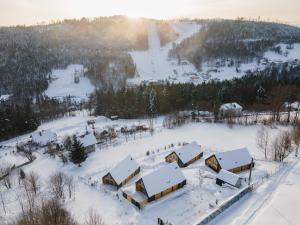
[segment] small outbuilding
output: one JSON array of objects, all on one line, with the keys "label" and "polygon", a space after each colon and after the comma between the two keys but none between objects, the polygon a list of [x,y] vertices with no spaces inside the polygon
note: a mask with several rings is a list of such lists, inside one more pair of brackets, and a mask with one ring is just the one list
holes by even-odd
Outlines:
[{"label": "small outbuilding", "polygon": [[243,108],[242,106],[235,102],[233,103],[227,103],[220,106],[219,110],[220,116],[224,117],[229,116],[237,116],[241,115]]},{"label": "small outbuilding", "polygon": [[86,152],[89,153],[93,152],[95,151],[95,147],[97,143],[96,137],[91,133],[87,134],[83,136],[81,136],[80,135],[79,140],[82,144],[85,149]]},{"label": "small outbuilding", "polygon": [[215,171],[218,172],[222,169],[235,173],[239,173],[240,172],[252,168],[250,167],[254,167],[254,163],[252,163],[252,157],[249,152],[247,148],[240,148],[242,149],[238,149],[224,152],[220,152],[212,155],[205,159],[205,164]]},{"label": "small outbuilding", "polygon": [[55,141],[56,141],[57,137],[56,133],[50,130],[41,130],[43,131],[38,131],[34,132],[31,136],[31,141],[36,144],[42,147],[46,146],[46,145]]},{"label": "small outbuilding", "polygon": [[173,162],[143,177],[136,182],[136,190],[141,192],[147,196],[147,201],[150,202],[158,199],[174,191],[183,187],[186,185],[186,179],[183,174],[180,168],[176,162]]},{"label": "small outbuilding", "polygon": [[192,142],[192,143],[184,145],[184,146],[174,151],[165,157],[165,161],[171,163],[175,161],[177,162],[180,167],[186,167],[203,157],[203,152],[201,149],[200,144],[199,146],[196,142]]},{"label": "small outbuilding", "polygon": [[221,169],[216,178],[216,184],[217,184],[221,186],[225,183],[235,187],[240,188],[241,184],[241,179],[238,175],[223,169]]},{"label": "small outbuilding", "polygon": [[126,184],[127,183],[135,176],[140,172],[140,167],[136,160],[132,158],[133,157],[129,155],[123,160],[119,163],[109,172],[104,176],[103,175],[102,180],[103,184],[107,184],[115,186],[119,188]]}]

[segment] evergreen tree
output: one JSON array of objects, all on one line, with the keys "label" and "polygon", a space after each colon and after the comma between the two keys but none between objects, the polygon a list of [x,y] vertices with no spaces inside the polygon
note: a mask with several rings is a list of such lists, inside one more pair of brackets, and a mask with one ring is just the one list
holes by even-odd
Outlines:
[{"label": "evergreen tree", "polygon": [[73,139],[73,141],[71,151],[70,149],[69,157],[70,161],[74,163],[74,164],[78,164],[78,166],[82,166],[80,164],[85,161],[87,157],[87,153],[86,153],[84,148],[82,144],[77,138],[74,134]]}]

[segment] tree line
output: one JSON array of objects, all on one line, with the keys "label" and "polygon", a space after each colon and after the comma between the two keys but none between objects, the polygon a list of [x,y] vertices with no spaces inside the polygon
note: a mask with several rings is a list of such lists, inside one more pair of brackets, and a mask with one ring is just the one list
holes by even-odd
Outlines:
[{"label": "tree line", "polygon": [[197,85],[191,84],[181,84],[151,85],[149,86],[143,85],[133,88],[125,88],[115,91],[96,91],[96,92],[91,104],[95,107],[95,113],[98,115],[107,115],[105,116],[118,115],[124,118],[149,117],[149,116],[165,114],[185,110],[197,110],[208,111],[217,113],[221,104],[231,102],[238,102],[248,110],[262,111],[266,110],[274,112],[275,119],[283,107],[285,102],[299,101],[300,95],[300,65],[291,68],[284,65],[274,65],[262,71],[249,72],[244,77],[231,80],[217,81],[214,80]]}]

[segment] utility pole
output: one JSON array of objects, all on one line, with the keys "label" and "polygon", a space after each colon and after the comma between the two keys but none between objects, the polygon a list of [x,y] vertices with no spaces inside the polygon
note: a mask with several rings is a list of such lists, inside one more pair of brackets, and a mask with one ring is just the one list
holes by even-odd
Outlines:
[{"label": "utility pole", "polygon": [[251,164],[250,169],[248,183],[248,187],[250,185],[252,173],[253,161],[254,161],[252,157],[251,162]]}]

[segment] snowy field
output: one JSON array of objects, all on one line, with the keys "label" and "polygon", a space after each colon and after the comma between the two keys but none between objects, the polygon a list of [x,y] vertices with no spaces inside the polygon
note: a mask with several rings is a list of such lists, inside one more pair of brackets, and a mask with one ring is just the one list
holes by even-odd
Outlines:
[{"label": "snowy field", "polygon": [[[124,224],[132,225],[139,224],[156,224],[157,216],[170,221],[174,224],[193,224],[214,209],[216,200],[220,203],[236,193],[238,189],[226,186],[221,188],[215,184],[215,173],[204,165],[204,158],[214,152],[229,150],[243,147],[247,147],[256,161],[256,165],[253,174],[253,181],[272,172],[278,167],[278,163],[263,161],[263,152],[257,151],[255,139],[258,126],[235,126],[231,130],[226,124],[192,123],[173,130],[164,129],[162,125],[163,117],[155,119],[154,125],[156,130],[153,136],[148,133],[137,135],[128,139],[120,139],[117,144],[101,148],[97,147],[96,152],[90,154],[86,162],[80,168],[72,164],[63,165],[59,158],[53,159],[43,153],[43,149],[38,150],[35,154],[37,158],[34,162],[24,168],[26,173],[34,171],[40,175],[42,182],[46,185],[48,177],[58,171],[74,176],[77,186],[75,199],[66,201],[66,206],[78,220],[82,220],[91,208],[100,213],[107,224],[119,225]],[[204,150],[204,157],[195,163],[182,170],[187,179],[187,185],[182,189],[168,195],[157,201],[147,204],[143,210],[139,210],[126,200],[115,190],[108,186],[101,184],[101,177],[120,161],[130,154],[134,157],[141,166],[141,176],[149,173],[165,165],[164,157],[174,149],[179,147],[177,143],[197,141]],[[39,129],[50,129],[56,132],[60,138],[67,134],[85,131],[87,127],[87,119],[96,119],[95,127],[99,129],[109,126],[130,126],[137,122],[147,123],[147,120],[122,120],[112,121],[104,117],[90,117],[85,114],[78,114],[78,116],[61,119],[41,125]],[[17,198],[18,189],[16,185],[12,190],[5,192],[5,201],[9,202],[7,215],[3,218],[6,220],[20,213],[20,207]],[[1,159],[19,164],[23,159],[13,153],[11,148],[2,148],[0,152]],[[7,146],[15,146],[17,139],[13,139],[0,144]],[[277,127],[276,129],[272,129],[270,135],[274,137],[284,127]],[[24,141],[28,139],[29,135],[19,136],[18,141]],[[130,187],[139,178],[137,177],[124,188]],[[240,176],[247,177],[249,172],[244,172]],[[91,187],[90,182],[97,185]],[[150,155],[145,155],[148,150]]]},{"label": "snowy field", "polygon": [[90,94],[94,91],[95,87],[91,84],[90,80],[82,74],[79,77],[79,83],[75,83],[74,80],[74,74],[76,70],[79,71],[83,71],[83,65],[73,64],[69,66],[65,69],[61,69],[53,70],[51,76],[54,80],[50,83],[48,88],[45,92],[46,95],[50,97],[61,99],[64,97],[71,96],[73,100],[78,101],[83,100],[87,100],[89,95]]},{"label": "snowy field", "polygon": [[[164,46],[160,46],[160,40],[155,23],[149,26],[148,36],[149,48],[147,51],[135,51],[130,53],[137,67],[138,76],[128,80],[128,84],[131,85],[139,84],[143,82],[163,81],[167,80],[172,83],[201,83],[204,81],[215,79],[222,80],[236,78],[244,76],[248,70],[255,71],[265,69],[266,65],[256,60],[247,62],[242,62],[237,72],[236,66],[229,66],[230,58],[225,62],[221,63],[221,59],[203,62],[201,71],[199,71],[187,60],[182,60],[179,65],[178,60],[167,57],[172,47],[172,43],[169,43]],[[265,53],[263,57],[269,61],[269,63],[274,62],[276,63],[292,61],[296,59],[300,60],[300,44],[294,44],[293,49],[287,49],[287,44],[279,44],[282,50],[282,55],[270,50]],[[201,29],[201,25],[190,22],[175,22],[170,25],[178,35],[178,37],[175,42],[177,44],[181,43],[186,38],[190,37]]]}]

